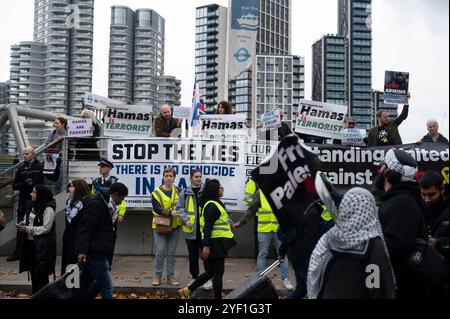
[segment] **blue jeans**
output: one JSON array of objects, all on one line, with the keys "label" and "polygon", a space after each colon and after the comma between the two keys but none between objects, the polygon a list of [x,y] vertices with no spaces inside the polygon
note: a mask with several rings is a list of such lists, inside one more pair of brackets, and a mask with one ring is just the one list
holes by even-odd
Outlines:
[{"label": "blue jeans", "polygon": [[175,254],[181,230],[180,226],[169,234],[165,235],[159,234],[154,231],[156,251],[155,254],[155,275],[158,277],[162,277],[164,265],[164,257],[167,256],[167,264],[166,270],[167,278],[174,277],[175,259]]},{"label": "blue jeans", "polygon": [[303,267],[301,266],[293,265],[295,275],[296,279],[296,286],[294,290],[286,297],[286,299],[291,300],[295,300],[302,299],[306,296],[307,292],[307,286],[306,288],[307,278],[307,270],[303,269]]},{"label": "blue jeans", "polygon": [[[273,232],[269,233],[264,233],[258,232],[258,242],[259,250],[257,260],[257,270],[258,274],[264,271],[266,267],[266,258],[268,254],[272,241],[275,247],[277,253],[278,253],[281,243],[278,238],[277,233]],[[280,267],[281,271],[281,276],[282,280],[289,278],[288,267],[288,260],[287,255]]]},{"label": "blue jeans", "polygon": [[88,291],[91,287],[94,280],[96,281],[101,293],[102,299],[112,299],[113,284],[109,273],[110,267],[109,263],[106,258],[88,257],[87,261],[82,265],[82,270],[81,274],[80,285],[79,298],[84,299]]}]

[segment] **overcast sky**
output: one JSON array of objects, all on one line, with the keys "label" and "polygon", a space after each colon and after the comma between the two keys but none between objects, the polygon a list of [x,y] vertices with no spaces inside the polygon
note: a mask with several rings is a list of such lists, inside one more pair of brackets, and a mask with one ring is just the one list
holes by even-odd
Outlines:
[{"label": "overcast sky", "polygon": [[[430,118],[436,118],[441,124],[440,132],[449,137],[448,113],[449,99],[449,44],[448,40],[449,32],[448,0],[373,0],[372,16],[373,26],[373,89],[383,90],[384,70],[406,71],[410,73],[411,104],[409,118],[399,127],[404,142],[415,142],[426,133],[425,121]],[[228,0],[209,1],[205,0],[95,0],[93,93],[107,96],[110,11],[110,5],[126,5],[133,9],[142,8],[152,8],[166,19],[166,30],[165,73],[176,77],[182,80],[182,105],[190,106],[194,78],[195,58],[195,7],[212,3],[227,6]],[[337,0],[319,0],[309,1],[292,0],[292,54],[306,57],[306,98],[311,98],[312,56],[311,45],[325,34],[335,34],[337,30]],[[15,0],[13,1],[0,1],[0,81],[9,80],[10,45],[33,39],[34,0]]]}]

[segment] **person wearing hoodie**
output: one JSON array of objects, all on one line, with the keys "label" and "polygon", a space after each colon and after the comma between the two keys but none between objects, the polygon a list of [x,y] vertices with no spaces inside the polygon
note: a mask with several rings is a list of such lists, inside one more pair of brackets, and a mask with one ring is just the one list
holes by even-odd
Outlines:
[{"label": "person wearing hoodie", "polygon": [[416,246],[416,237],[428,241],[424,216],[425,207],[421,197],[419,186],[415,179],[417,172],[417,163],[412,156],[405,152],[397,149],[390,149],[385,156],[384,164],[376,181],[377,188],[381,188],[385,192],[381,196],[381,201],[379,209],[379,216],[390,257],[397,282],[397,297],[400,299],[417,299],[425,297],[426,284],[415,276],[409,269],[408,264],[411,255],[414,251]]},{"label": "person wearing hoodie", "polygon": [[[335,224],[319,241],[312,254],[308,270],[307,283],[309,299],[395,299],[395,280],[386,245],[378,218],[375,199],[369,191],[362,188],[353,188],[346,193],[342,199],[337,212],[334,216]],[[374,274],[373,278],[369,277]]]},{"label": "person wearing hoodie", "polygon": [[19,272],[29,271],[32,283],[32,293],[34,294],[44,287],[50,282],[48,276],[55,273],[56,251],[56,235],[55,216],[56,202],[54,201],[52,192],[46,187],[42,185],[38,185],[33,188],[27,212],[23,221],[19,223],[19,231],[26,234],[26,239],[23,243],[22,253],[20,257],[19,268]]}]

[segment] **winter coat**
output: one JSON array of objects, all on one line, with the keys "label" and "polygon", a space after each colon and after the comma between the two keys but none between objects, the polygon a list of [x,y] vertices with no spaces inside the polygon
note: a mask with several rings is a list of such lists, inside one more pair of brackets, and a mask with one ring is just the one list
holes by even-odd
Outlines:
[{"label": "winter coat", "polygon": [[[402,123],[408,117],[409,111],[409,105],[404,105],[402,113],[395,119],[390,122],[385,126],[381,128],[387,131],[389,136],[392,141],[392,145],[401,145],[403,144],[398,128]],[[383,146],[378,143],[378,134],[379,128],[378,126],[369,130],[368,137],[368,147],[375,146]]]},{"label": "winter coat", "polygon": [[83,200],[84,206],[79,226],[78,234],[75,246],[76,257],[81,254],[98,258],[107,258],[111,264],[113,256],[115,233],[114,231],[112,217],[107,203],[100,193],[95,196],[89,196]]},{"label": "winter coat", "polygon": [[171,134],[173,130],[177,128],[177,120],[171,118],[167,120],[160,115],[156,118],[155,123],[155,136],[158,137],[171,137]]},{"label": "winter coat", "polygon": [[397,282],[399,298],[418,298],[423,297],[424,291],[424,283],[419,281],[409,272],[406,265],[409,258],[413,252],[415,247],[415,239],[418,238],[428,241],[425,222],[423,215],[425,210],[420,193],[419,186],[414,182],[401,182],[395,185],[382,196],[379,211],[379,215],[380,221]]},{"label": "winter coat", "polygon": [[[47,233],[40,235],[33,235],[33,241],[25,240],[22,247],[19,265],[19,272],[30,271],[32,266],[32,261],[34,258],[35,272],[37,273],[50,275],[55,273],[56,255],[56,224],[53,219],[51,230]],[[47,213],[55,213],[56,207],[56,201],[51,201],[46,206],[46,207],[37,212],[33,225],[35,227],[43,226],[44,222],[44,215]],[[26,216],[26,226],[30,224],[28,219],[31,212],[31,201],[29,204]],[[53,209],[53,212],[48,211]]]},{"label": "winter coat", "polygon": [[[363,255],[359,255],[332,251],[333,257],[327,265],[321,291],[320,290],[319,299],[395,299],[395,285],[388,256],[387,255],[381,238],[377,237],[369,241],[367,252]],[[370,273],[366,272],[368,265],[377,265],[379,270],[379,288],[376,289],[367,287],[366,282]]]},{"label": "winter coat", "polygon": [[422,139],[422,142],[440,143],[449,143],[448,139],[446,138],[441,134],[439,134],[439,136],[435,142],[430,134],[426,134]]}]

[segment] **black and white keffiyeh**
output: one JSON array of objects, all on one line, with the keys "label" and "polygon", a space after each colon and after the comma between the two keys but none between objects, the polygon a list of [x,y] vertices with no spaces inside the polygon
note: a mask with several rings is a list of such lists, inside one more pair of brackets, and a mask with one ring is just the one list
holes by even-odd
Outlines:
[{"label": "black and white keffiyeh", "polygon": [[70,225],[72,221],[78,214],[83,208],[83,204],[82,201],[77,201],[73,206],[72,203],[72,199],[73,195],[71,194],[69,194],[69,198],[66,203],[66,218]]},{"label": "black and white keffiyeh", "polygon": [[[342,252],[362,255],[366,253],[370,240],[379,237],[384,240],[381,226],[378,219],[376,203],[374,197],[368,190],[361,188],[353,188],[345,194],[339,207],[339,214],[335,222],[335,226],[328,231],[319,241],[312,253],[307,276],[307,282],[308,298],[312,299],[316,299],[320,293],[325,272],[328,263],[333,257],[332,251]],[[389,257],[385,243],[384,243],[386,253]]]},{"label": "black and white keffiyeh", "polygon": [[411,182],[415,181],[415,177],[418,171],[417,163],[412,156],[405,152],[400,150],[395,149],[391,149],[386,153],[385,158],[385,163],[389,169],[402,175],[401,181],[407,182]]}]

